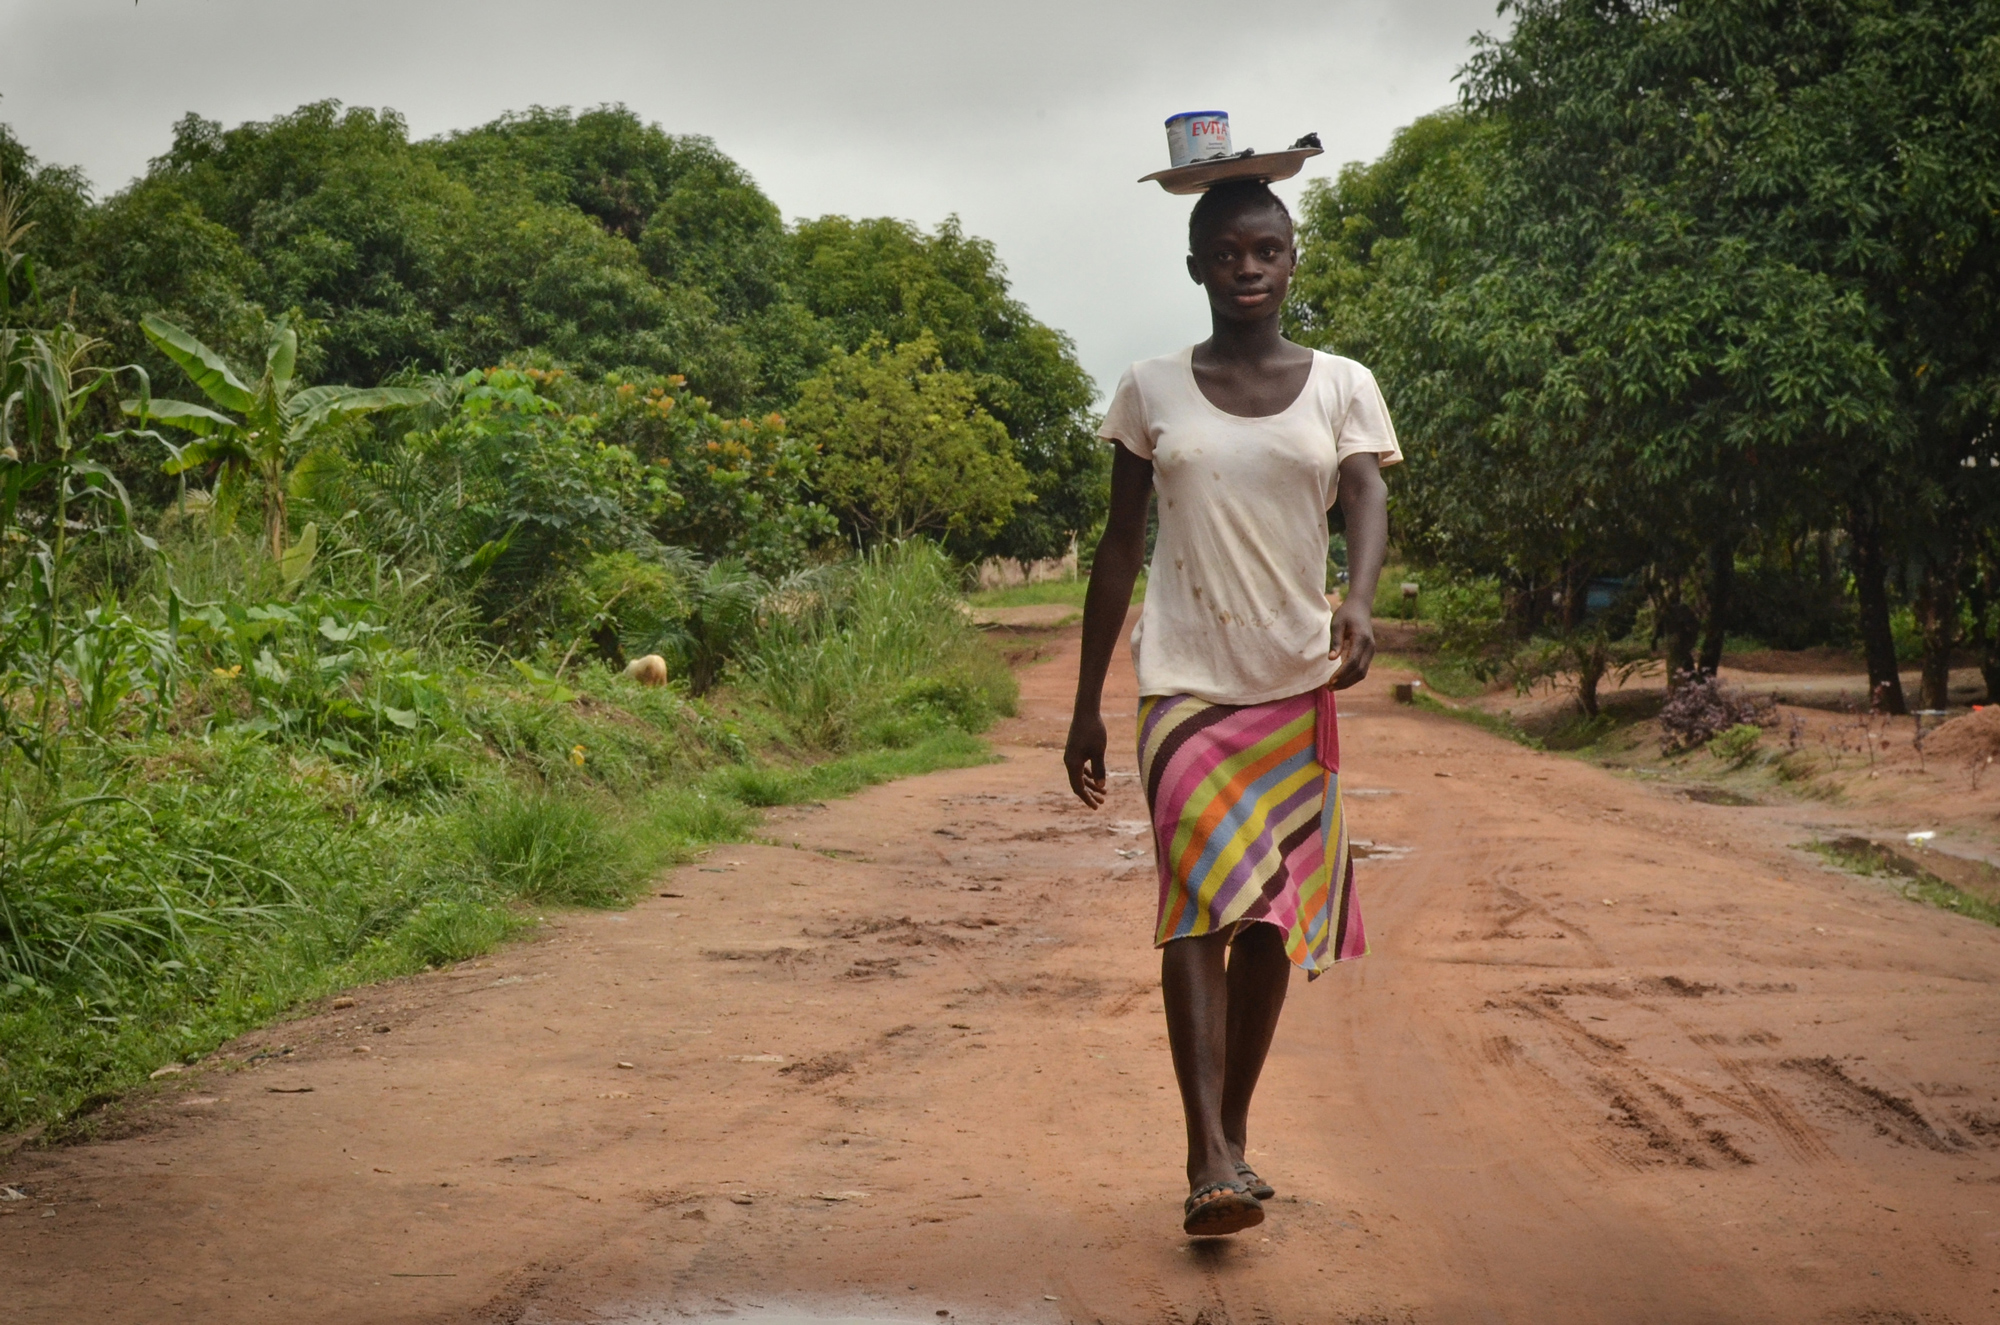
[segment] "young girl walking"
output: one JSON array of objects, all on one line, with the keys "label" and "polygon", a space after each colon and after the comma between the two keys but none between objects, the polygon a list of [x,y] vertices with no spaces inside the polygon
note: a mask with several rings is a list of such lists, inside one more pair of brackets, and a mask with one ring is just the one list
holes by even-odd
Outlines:
[{"label": "young girl walking", "polygon": [[[1115,444],[1110,513],[1087,586],[1079,683],[1064,757],[1072,790],[1093,809],[1104,802],[1106,731],[1099,709],[1103,682],[1144,556],[1149,503],[1157,495],[1157,535],[1140,618],[1130,640],[1139,683],[1138,757],[1152,822],[1160,888],[1156,931],[1172,1057],[1187,1123],[1186,1233],[1229,1234],[1261,1223],[1272,1189],[1245,1161],[1248,1110],[1296,964],[1313,976],[1366,951],[1341,808],[1333,692],[1364,679],[1375,651],[1370,610],[1386,547],[1386,491],[1379,468],[1402,459],[1380,390],[1362,365],[1286,341],[1279,316],[1297,260],[1291,216],[1264,181],[1238,178],[1210,186],[1190,215],[1188,273],[1208,294],[1213,335],[1191,348],[1134,364],[1122,378],[1099,436]],[[1328,512],[1337,501],[1345,519],[1350,579],[1337,612],[1327,601]]]}]

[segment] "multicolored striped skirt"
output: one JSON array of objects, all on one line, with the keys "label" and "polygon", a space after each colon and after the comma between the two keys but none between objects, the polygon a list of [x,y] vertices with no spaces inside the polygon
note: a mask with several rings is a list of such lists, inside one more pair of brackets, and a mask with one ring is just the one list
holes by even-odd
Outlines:
[{"label": "multicolored striped skirt", "polygon": [[1212,704],[1187,695],[1144,697],[1139,709],[1139,760],[1152,818],[1160,888],[1156,943],[1222,931],[1241,922],[1269,922],[1283,930],[1289,959],[1315,976],[1335,962],[1365,955],[1366,939],[1354,894],[1351,858],[1339,787],[1338,741],[1333,692],[1323,689],[1247,707]]}]

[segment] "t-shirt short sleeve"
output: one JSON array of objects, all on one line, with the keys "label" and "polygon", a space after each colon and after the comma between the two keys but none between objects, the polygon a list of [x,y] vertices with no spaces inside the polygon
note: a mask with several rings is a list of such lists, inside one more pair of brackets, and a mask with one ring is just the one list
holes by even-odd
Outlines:
[{"label": "t-shirt short sleeve", "polygon": [[1153,459],[1154,448],[1141,393],[1132,370],[1128,369],[1122,376],[1097,436],[1103,440],[1123,445],[1135,455],[1149,461]]},{"label": "t-shirt short sleeve", "polygon": [[1337,458],[1344,461],[1349,455],[1367,452],[1377,453],[1382,467],[1397,463],[1403,459],[1384,398],[1371,372],[1355,364],[1355,376],[1349,395],[1348,408],[1338,430],[1336,441]]}]

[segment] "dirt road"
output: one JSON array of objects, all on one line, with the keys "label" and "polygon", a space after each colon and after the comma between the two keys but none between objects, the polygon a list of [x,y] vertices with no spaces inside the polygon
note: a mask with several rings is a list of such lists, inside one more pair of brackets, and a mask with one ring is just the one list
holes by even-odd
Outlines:
[{"label": "dirt road", "polygon": [[[718,850],[629,912],[566,916],[537,941],[459,968],[359,992],[357,1002],[251,1037],[165,1091],[126,1138],[0,1161],[0,1177],[32,1198],[0,1205],[0,1314],[10,1321],[415,1322],[651,1321],[777,1307],[911,1320],[1299,1325],[1327,1322],[1973,1322],[2000,1318],[2000,932],[1823,869],[1788,811],[1700,805],[1389,702],[1385,675],[1348,694],[1342,737],[1357,835],[1378,847],[1358,868],[1372,956],[1294,991],[1252,1123],[1252,1158],[1281,1191],[1263,1229],[1198,1245],[1178,1235],[1181,1145],[1148,935],[1155,891],[1129,751],[1105,811],[1087,813],[1060,786],[1057,756],[1075,664],[1073,631],[1024,674],[1023,715],[997,733],[1003,763],[918,779],[770,820],[767,844]],[[1107,708],[1128,723],[1135,699],[1121,660]]]}]

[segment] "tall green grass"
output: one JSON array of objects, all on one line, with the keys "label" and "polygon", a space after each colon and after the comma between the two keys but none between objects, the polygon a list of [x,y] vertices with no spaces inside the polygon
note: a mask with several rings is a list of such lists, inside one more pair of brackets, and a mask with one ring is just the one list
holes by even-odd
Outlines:
[{"label": "tall green grass", "polygon": [[438,584],[357,556],[318,567],[308,584],[270,583],[265,562],[214,540],[167,547],[170,572],[143,571],[125,593],[134,606],[212,601],[229,631],[183,623],[184,682],[166,716],[149,722],[130,704],[99,733],[70,732],[63,760],[38,768],[12,749],[0,755],[0,1134],[39,1124],[70,1128],[95,1105],[169,1062],[195,1059],[229,1037],[332,989],[472,957],[533,923],[543,907],[623,905],[662,867],[753,830],[758,807],[845,794],[875,781],[988,758],[975,734],[1014,704],[1013,679],[963,615],[950,562],[924,544],[888,550],[793,582],[791,599],[770,604],[718,689],[700,700],[677,688],[646,690],[595,663],[554,676],[549,662],[518,667],[482,649]]},{"label": "tall green grass", "polygon": [[914,542],[882,549],[828,572],[781,604],[742,666],[745,689],[781,718],[794,739],[809,749],[843,751],[862,746],[905,747],[942,729],[981,731],[996,715],[1013,713],[1018,691],[1003,661],[969,629],[961,607],[956,566],[931,544]]}]

